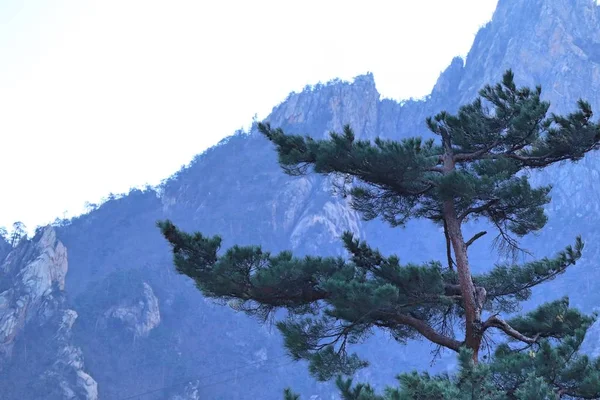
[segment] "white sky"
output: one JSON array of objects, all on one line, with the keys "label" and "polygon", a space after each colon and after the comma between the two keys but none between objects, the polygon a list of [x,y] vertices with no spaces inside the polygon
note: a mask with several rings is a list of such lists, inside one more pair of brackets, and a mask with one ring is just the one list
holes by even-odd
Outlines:
[{"label": "white sky", "polygon": [[165,1],[143,0],[0,0],[0,227],[21,219],[29,228],[51,222],[56,217],[81,213],[85,201],[96,202],[110,192],[126,192],[130,187],[159,183],[197,154],[250,122],[255,112],[262,119],[292,91],[300,91],[306,85],[339,77],[346,80],[369,71],[374,73],[377,88],[383,96],[398,99],[428,95],[439,74],[456,55],[466,55],[479,28],[491,19],[497,0],[439,0],[399,1],[309,0],[299,1],[273,0]]}]

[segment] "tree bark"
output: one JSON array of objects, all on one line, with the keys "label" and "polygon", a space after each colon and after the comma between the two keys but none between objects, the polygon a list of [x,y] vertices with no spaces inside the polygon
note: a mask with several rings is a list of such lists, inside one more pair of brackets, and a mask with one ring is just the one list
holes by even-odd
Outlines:
[{"label": "tree bark", "polygon": [[466,244],[463,237],[461,227],[455,211],[453,200],[446,200],[444,203],[444,216],[448,227],[448,231],[455,255],[455,260],[459,283],[463,304],[465,311],[466,326],[465,339],[465,345],[473,351],[473,358],[474,362],[478,362],[478,355],[482,339],[482,325],[481,316],[483,303],[485,300],[485,292],[480,288],[476,288],[473,282],[469,264]]},{"label": "tree bark", "polygon": [[[483,327],[481,316],[486,294],[484,288],[476,288],[473,282],[467,252],[467,246],[462,233],[461,222],[455,208],[454,199],[446,199],[443,203],[443,207],[442,212],[449,237],[454,251],[456,267],[463,304],[465,311],[466,329],[464,342],[465,346],[473,351],[473,362],[478,363],[478,357],[483,335]],[[450,134],[447,132],[442,132],[442,139],[444,147],[443,164],[444,174],[451,174],[455,169],[455,157],[453,153]]]},{"label": "tree bark", "polygon": [[529,337],[524,335],[513,328],[505,321],[496,315],[491,317],[484,323],[483,328],[484,330],[490,327],[494,327],[502,331],[509,336],[515,339],[523,342],[528,344],[532,344],[537,342],[539,338],[539,334],[533,337]]}]

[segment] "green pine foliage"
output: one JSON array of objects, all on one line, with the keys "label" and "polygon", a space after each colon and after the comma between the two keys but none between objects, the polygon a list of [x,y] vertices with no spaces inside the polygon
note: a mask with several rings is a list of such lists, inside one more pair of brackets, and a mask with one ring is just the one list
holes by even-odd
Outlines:
[{"label": "green pine foliage", "polygon": [[537,345],[517,351],[506,344],[499,346],[489,363],[474,363],[471,350],[464,348],[459,352],[459,369],[455,376],[444,375],[432,376],[426,373],[421,374],[414,372],[397,376],[398,388],[387,387],[383,394],[377,394],[369,385],[359,384],[353,386],[351,379],[338,378],[336,382],[343,399],[348,400],[514,400],[553,400],[558,398],[571,399],[600,399],[600,362],[578,354],[578,349],[584,339],[586,324],[572,336],[560,343],[553,343],[544,339]]},{"label": "green pine foliage", "polygon": [[[463,237],[462,225],[472,220],[486,220],[503,250],[519,251],[518,238],[543,228],[547,220],[543,207],[550,201],[551,187],[532,187],[525,172],[565,161],[577,161],[600,146],[600,126],[592,120],[591,105],[579,100],[576,111],[565,116],[548,114],[549,103],[541,100],[541,89],[517,88],[510,70],[497,85],[485,87],[475,101],[460,108],[456,116],[443,112],[425,121],[435,139],[357,140],[350,126],[324,140],[288,134],[263,122],[257,127],[276,147],[282,169],[292,176],[310,172],[341,177],[343,193],[351,198],[351,205],[366,221],[379,218],[396,227],[412,219],[427,219],[443,228],[447,252],[445,259],[424,264],[402,263],[396,255],[387,256],[347,232],[341,238],[349,257],[295,257],[290,251],[274,255],[256,246],[235,246],[221,252],[221,238],[183,232],[169,221],[158,222],[161,231],[172,246],[176,270],[194,280],[202,294],[264,319],[280,308],[287,311],[287,317],[277,323],[292,359],[309,361],[309,369],[320,381],[351,374],[368,363],[349,351],[351,345],[361,342],[377,328],[388,332],[400,343],[422,338],[459,354],[460,369],[456,376],[430,376],[426,374],[406,374],[399,377],[399,388],[377,395],[372,387],[338,378],[337,384],[344,399],[500,399],[591,398],[600,397],[599,363],[577,353],[586,331],[595,319],[570,308],[567,298],[548,303],[525,315],[518,315],[520,303],[530,298],[533,288],[559,276],[580,259],[584,245],[580,238],[553,257],[529,262],[490,265],[485,274],[472,275],[468,255],[470,246],[488,231],[483,231],[470,238]],[[491,335],[505,339],[484,363],[482,354]],[[286,398],[297,398],[288,390]]]}]

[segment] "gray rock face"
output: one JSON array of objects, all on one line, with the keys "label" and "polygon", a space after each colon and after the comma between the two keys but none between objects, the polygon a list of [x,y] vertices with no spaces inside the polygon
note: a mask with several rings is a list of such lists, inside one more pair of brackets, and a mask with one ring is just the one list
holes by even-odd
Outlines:
[{"label": "gray rock face", "polygon": [[[66,308],[63,292],[65,285],[65,278],[68,270],[67,253],[63,244],[57,240],[55,229],[47,228],[39,232],[33,240],[21,242],[14,250],[10,252],[1,266],[3,281],[9,288],[0,293],[0,374],[8,372],[9,377],[18,368],[27,369],[27,357],[23,358],[23,354],[14,354],[19,342],[37,332],[43,334],[34,336],[36,343],[33,347],[43,344],[44,353],[41,359],[31,360],[47,366],[39,369],[33,367],[29,379],[33,383],[26,392],[30,394],[42,392],[47,399],[71,399],[94,400],[98,399],[97,383],[85,370],[83,355],[81,349],[72,343],[72,329],[78,315],[76,311]],[[2,398],[12,398],[11,388],[3,385],[0,392]],[[53,389],[48,391],[47,384]]]},{"label": "gray rock face", "polygon": [[160,324],[160,313],[158,301],[150,285],[144,282],[142,292],[137,298],[132,301],[128,301],[116,306],[109,308],[104,314],[105,319],[115,319],[120,321],[125,324],[126,328],[133,333],[135,338],[143,337],[147,337],[150,332]]},{"label": "gray rock face", "polygon": [[600,61],[597,46],[600,41],[600,10],[594,0],[500,0],[492,21],[479,32],[472,48],[468,55],[463,78],[458,87],[461,102],[470,99],[483,84],[495,82],[505,69],[512,68],[521,83],[533,86],[543,84],[547,98],[552,102],[554,109],[564,110],[572,108],[579,97],[583,96],[594,104],[598,104],[599,95],[596,89],[600,84]]},{"label": "gray rock face", "polygon": [[1,237],[0,238],[0,264],[10,252],[12,249],[10,245],[7,240]]},{"label": "gray rock face", "polygon": [[77,399],[94,400],[98,399],[98,391],[97,382],[87,373],[84,370],[83,354],[80,348],[70,345],[65,345],[57,355],[57,359],[51,368],[41,378],[47,382],[57,383],[62,391],[62,396],[58,398],[71,399]]},{"label": "gray rock face", "polygon": [[23,329],[27,321],[36,314],[30,312],[34,310],[44,312],[39,308],[55,289],[64,290],[65,278],[68,269],[66,249],[57,239],[53,229],[46,229],[37,242],[24,242],[8,255],[0,269],[4,278],[12,280],[7,289],[0,294],[0,355],[6,357],[10,356],[15,338]]},{"label": "gray rock face", "polygon": [[291,94],[286,101],[274,108],[268,119],[275,127],[297,127],[306,124],[314,125],[318,121],[322,128],[317,132],[311,131],[311,136],[319,138],[325,137],[332,131],[341,131],[344,125],[348,124],[352,126],[357,138],[367,138],[375,136],[377,132],[378,114],[378,108],[380,96],[376,89],[373,74],[356,77],[353,83],[336,81],[332,84],[324,85],[319,84],[312,88],[307,88],[303,92]]}]

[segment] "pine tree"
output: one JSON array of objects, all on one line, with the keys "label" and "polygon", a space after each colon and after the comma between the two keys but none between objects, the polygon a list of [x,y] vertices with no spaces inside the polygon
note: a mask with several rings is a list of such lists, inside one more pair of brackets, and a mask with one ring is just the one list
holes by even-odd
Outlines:
[{"label": "pine tree", "polygon": [[[337,378],[336,383],[343,400],[533,400],[578,399],[600,399],[600,362],[577,354],[585,333],[585,329],[579,329],[572,337],[555,346],[550,345],[549,341],[544,341],[537,347],[538,351],[515,351],[506,345],[499,346],[491,362],[475,364],[472,357],[472,351],[462,348],[459,354],[459,370],[453,377],[446,374],[435,376],[427,374],[409,373],[398,376],[399,388],[387,387],[382,396],[378,394],[368,385],[362,384],[353,385],[352,379]],[[285,395],[290,396],[292,392],[287,388]]]},{"label": "pine tree", "polygon": [[[304,175],[311,169],[318,174],[342,177],[353,207],[366,221],[380,218],[396,228],[413,219],[427,219],[443,228],[447,252],[444,262],[402,265],[396,255],[386,256],[347,232],[341,237],[349,259],[313,256],[298,258],[287,252],[274,255],[256,246],[235,246],[220,253],[221,238],[181,232],[171,221],[158,222],[162,233],[171,244],[177,270],[193,279],[204,295],[229,302],[245,312],[265,318],[277,309],[286,309],[288,317],[277,323],[292,358],[309,360],[309,369],[322,381],[339,374],[350,374],[367,363],[347,351],[348,345],[362,341],[375,327],[389,331],[398,342],[421,338],[461,354],[464,371],[475,368],[490,370],[490,365],[478,366],[485,337],[498,331],[511,344],[498,349],[524,357],[514,343],[520,343],[539,351],[559,351],[557,344],[574,341],[594,320],[569,307],[568,298],[546,304],[523,316],[514,316],[521,302],[529,299],[533,288],[555,278],[579,260],[584,245],[580,238],[553,258],[490,267],[487,273],[472,275],[469,261],[468,248],[486,232],[465,239],[462,226],[470,220],[487,220],[506,250],[519,250],[518,238],[542,229],[547,221],[543,208],[550,200],[550,187],[532,187],[525,172],[546,167],[564,161],[577,161],[600,146],[600,126],[592,121],[591,105],[580,99],[577,110],[565,116],[548,113],[549,103],[541,100],[541,88],[517,88],[512,71],[507,71],[499,84],[484,87],[475,101],[460,108],[457,114],[442,112],[426,121],[435,139],[357,140],[350,126],[324,140],[287,134],[265,122],[258,124],[259,131],[276,146],[281,167],[288,175]],[[550,390],[562,390],[544,374],[539,375]],[[527,386],[519,386],[519,390],[534,390],[537,381],[532,377]],[[419,383],[436,386],[437,378],[427,381],[419,377]],[[466,367],[465,350],[469,355],[473,367]],[[501,353],[496,353],[495,362],[503,366]],[[481,386],[492,385],[482,378]],[[409,387],[410,377],[402,378]],[[372,390],[361,386],[363,392]]]},{"label": "pine tree", "polygon": [[19,221],[13,223],[13,229],[10,235],[10,243],[12,247],[16,247],[21,240],[22,239],[27,237],[25,224]]}]

